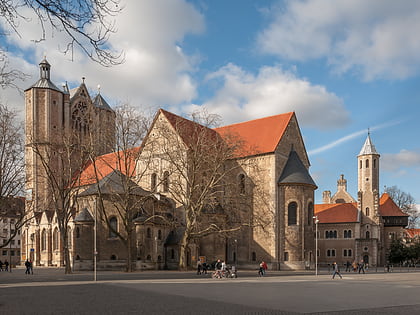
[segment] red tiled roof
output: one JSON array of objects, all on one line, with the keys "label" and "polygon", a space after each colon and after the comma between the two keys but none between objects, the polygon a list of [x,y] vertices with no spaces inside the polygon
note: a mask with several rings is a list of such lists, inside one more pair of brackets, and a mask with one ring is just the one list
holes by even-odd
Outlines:
[{"label": "red tiled roof", "polygon": [[408,238],[420,237],[420,229],[405,229],[405,232]]},{"label": "red tiled roof", "polygon": [[213,129],[223,137],[231,137],[237,136],[245,142],[244,146],[238,154],[238,157],[274,152],[286,129],[291,119],[294,115],[293,111],[288,113],[262,118],[240,123],[229,125]]},{"label": "red tiled roof", "polygon": [[382,217],[383,216],[409,216],[403,212],[395,203],[387,193],[385,193],[381,196],[380,200],[380,204],[379,211]]},{"label": "red tiled roof", "polygon": [[160,112],[164,115],[181,138],[186,145],[192,147],[196,146],[197,143],[203,143],[203,141],[216,141],[219,136],[214,130],[195,122],[174,114],[160,108]]},{"label": "red tiled roof", "polygon": [[[314,209],[314,213],[318,216],[319,223],[335,223],[354,222],[358,222],[358,214],[357,203],[339,203],[335,204],[319,204],[315,205]],[[384,193],[380,199],[379,211],[381,216],[407,216],[394,202],[387,193]]]},{"label": "red tiled roof", "polygon": [[[82,186],[89,185],[95,183],[103,178],[115,170],[119,171],[125,175],[129,174],[130,177],[135,170],[135,155],[137,155],[140,149],[139,147],[129,150],[128,149],[124,155],[122,151],[109,153],[96,158],[95,164],[91,161],[86,165],[81,173],[77,187],[78,186]],[[125,159],[127,159],[129,163],[125,163]]]},{"label": "red tiled roof", "polygon": [[319,223],[335,223],[354,222],[358,222],[358,214],[357,203],[339,203],[337,204],[316,204],[314,208],[314,214],[318,217]]}]

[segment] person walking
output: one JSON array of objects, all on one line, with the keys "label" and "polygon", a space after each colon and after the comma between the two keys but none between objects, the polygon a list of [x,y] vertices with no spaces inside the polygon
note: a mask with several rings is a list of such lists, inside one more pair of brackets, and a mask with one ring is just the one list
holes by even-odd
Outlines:
[{"label": "person walking", "polygon": [[30,269],[31,264],[28,259],[25,261],[25,265],[26,269],[25,274],[30,274],[30,271],[31,267]]},{"label": "person walking", "polygon": [[351,263],[348,261],[346,263],[346,270],[344,271],[349,272],[350,272]]},{"label": "person walking", "polygon": [[268,267],[265,261],[262,261],[261,265],[262,263],[263,273],[265,276],[268,269]]},{"label": "person walking", "polygon": [[5,270],[6,272],[9,271],[9,263],[6,259],[4,263],[5,267]]},{"label": "person walking", "polygon": [[263,275],[264,277],[264,269],[262,261],[259,265],[259,268],[258,275],[262,277]]},{"label": "person walking", "polygon": [[202,271],[202,264],[200,258],[197,262],[197,275],[200,275]]},{"label": "person walking", "polygon": [[332,279],[334,279],[337,274],[340,278],[341,279],[342,279],[342,275],[340,273],[338,264],[335,261],[333,264],[333,272]]},{"label": "person walking", "polygon": [[365,274],[364,263],[364,262],[362,259],[359,264],[359,265],[358,273],[360,274],[362,270],[363,274]]}]

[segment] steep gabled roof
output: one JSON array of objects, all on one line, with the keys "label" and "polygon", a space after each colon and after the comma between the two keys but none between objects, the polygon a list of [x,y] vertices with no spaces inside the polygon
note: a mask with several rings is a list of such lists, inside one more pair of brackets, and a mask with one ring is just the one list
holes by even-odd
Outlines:
[{"label": "steep gabled roof", "polygon": [[380,201],[379,211],[381,216],[403,216],[407,217],[408,215],[403,212],[395,203],[387,193],[385,193],[381,196]]},{"label": "steep gabled roof", "polygon": [[[126,175],[132,175],[135,170],[135,163],[136,155],[139,153],[140,147],[139,147],[126,151],[125,153],[122,151],[109,153],[96,158],[95,163],[91,161],[85,166],[80,175],[79,179],[79,186],[83,186],[92,184],[97,182],[97,180],[100,180],[115,170],[117,170]],[[125,163],[125,159],[128,159],[127,163]]]},{"label": "steep gabled roof", "polygon": [[318,217],[319,223],[345,223],[358,222],[358,214],[357,203],[342,203],[338,204],[316,204],[314,207],[314,214]]},{"label": "steep gabled roof", "polygon": [[216,131],[223,137],[231,135],[238,135],[245,143],[242,152],[238,152],[239,157],[268,153],[274,152],[278,145],[288,125],[294,115],[293,111],[288,113],[262,118],[240,123],[230,125],[213,129]]},{"label": "steep gabled roof", "polygon": [[44,88],[53,90],[58,91],[63,93],[63,90],[59,89],[54,83],[52,83],[49,79],[41,78],[40,79],[27,89],[27,90],[31,88]]},{"label": "steep gabled roof", "polygon": [[101,95],[102,94],[97,94],[92,101],[94,106],[98,108],[103,109],[110,111],[114,111],[112,109],[106,101]]},{"label": "steep gabled roof", "polygon": [[278,180],[278,184],[299,184],[308,185],[312,186],[317,187],[315,183],[309,173],[307,169],[304,165],[296,152],[297,151],[292,150],[289,155],[289,157],[283,170],[283,171]]},{"label": "steep gabled roof", "polygon": [[185,144],[190,147],[195,145],[198,141],[202,141],[204,138],[208,141],[216,140],[219,136],[215,130],[211,129],[200,124],[169,112],[160,108],[159,112],[163,114],[180,137]]},{"label": "steep gabled roof", "polygon": [[85,196],[94,195],[99,193],[99,190],[103,194],[109,194],[107,195],[128,193],[131,195],[146,196],[151,194],[139,186],[123,174],[117,170],[113,170],[112,172],[100,180],[97,185],[95,184],[91,185],[88,189],[78,195],[81,196]]},{"label": "steep gabled roof", "polygon": [[83,208],[76,216],[74,220],[76,222],[94,222],[94,219],[90,212],[87,208]]}]

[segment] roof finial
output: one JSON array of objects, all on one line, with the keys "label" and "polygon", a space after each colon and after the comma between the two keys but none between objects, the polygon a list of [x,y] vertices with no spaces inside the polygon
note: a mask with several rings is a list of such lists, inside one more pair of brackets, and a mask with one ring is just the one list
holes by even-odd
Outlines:
[{"label": "roof finial", "polygon": [[82,82],[84,85],[85,81],[85,77],[82,77]]},{"label": "roof finial", "polygon": [[101,87],[99,83],[97,86],[98,92],[99,95],[100,93],[100,91]]},{"label": "roof finial", "polygon": [[370,128],[368,126],[368,136],[370,136]]}]

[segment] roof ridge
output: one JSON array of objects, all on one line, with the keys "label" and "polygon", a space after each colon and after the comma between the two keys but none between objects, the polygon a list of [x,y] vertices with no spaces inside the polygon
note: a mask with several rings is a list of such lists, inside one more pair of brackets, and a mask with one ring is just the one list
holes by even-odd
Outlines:
[{"label": "roof ridge", "polygon": [[262,117],[245,121],[222,126],[220,127],[212,128],[215,129],[220,129],[222,128],[234,126],[251,122],[256,121],[264,120],[267,119],[275,117],[290,115],[291,117],[295,112],[293,111],[291,112],[290,112],[279,114]]}]

